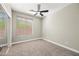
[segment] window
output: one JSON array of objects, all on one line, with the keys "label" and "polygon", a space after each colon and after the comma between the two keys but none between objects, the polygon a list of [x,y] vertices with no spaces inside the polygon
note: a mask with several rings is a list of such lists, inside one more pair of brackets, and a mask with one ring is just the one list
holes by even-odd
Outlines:
[{"label": "window", "polygon": [[0,9],[0,44],[5,44],[7,42],[6,37],[6,28],[7,24],[6,26],[8,17],[7,14],[3,11],[5,10]]},{"label": "window", "polygon": [[5,13],[1,12],[0,13],[0,39],[3,39],[5,34],[5,23],[6,25],[5,18]]},{"label": "window", "polygon": [[32,35],[32,20],[27,18],[22,18],[24,17],[17,16],[16,19],[16,36],[27,36]]}]

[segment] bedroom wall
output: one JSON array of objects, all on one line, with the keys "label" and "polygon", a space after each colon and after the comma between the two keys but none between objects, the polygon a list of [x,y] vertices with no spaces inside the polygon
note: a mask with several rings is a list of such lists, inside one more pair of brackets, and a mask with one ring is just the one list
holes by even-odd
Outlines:
[{"label": "bedroom wall", "polygon": [[49,40],[60,44],[74,49],[79,51],[79,45],[78,47],[79,43],[79,4],[71,4],[62,9],[58,11],[53,13],[51,12],[47,17],[43,19],[43,38],[45,38]]},{"label": "bedroom wall", "polygon": [[[36,18],[27,14],[25,14],[15,11],[14,10],[12,15],[13,19],[13,38],[12,42],[17,42],[27,40],[35,38],[37,38],[41,37],[42,31],[42,19],[40,18]],[[31,18],[32,20],[32,35],[28,36],[24,38],[25,37],[21,38],[23,37],[19,38],[21,37],[17,38],[15,34],[16,28],[16,15],[18,15]]]}]

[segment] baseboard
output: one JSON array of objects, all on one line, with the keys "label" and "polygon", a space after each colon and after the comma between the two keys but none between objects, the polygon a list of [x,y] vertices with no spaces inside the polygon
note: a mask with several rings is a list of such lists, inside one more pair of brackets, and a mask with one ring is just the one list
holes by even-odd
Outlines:
[{"label": "baseboard", "polygon": [[3,47],[9,45],[7,44],[4,44],[0,45],[0,47]]},{"label": "baseboard", "polygon": [[26,42],[35,40],[42,39],[40,38],[33,38],[35,39],[30,39],[22,41],[14,42],[11,44],[16,44]]},{"label": "baseboard", "polygon": [[[43,39],[41,38],[36,38],[32,39],[21,41],[9,43],[12,45],[12,44],[16,44],[26,42],[35,40],[39,39]],[[3,44],[1,45],[0,46],[1,47],[8,46],[10,44]]]},{"label": "baseboard", "polygon": [[79,53],[79,51],[77,50],[66,46],[53,41],[52,41],[48,39],[44,39],[43,37],[43,40],[47,41],[54,44],[67,49],[76,53]]}]

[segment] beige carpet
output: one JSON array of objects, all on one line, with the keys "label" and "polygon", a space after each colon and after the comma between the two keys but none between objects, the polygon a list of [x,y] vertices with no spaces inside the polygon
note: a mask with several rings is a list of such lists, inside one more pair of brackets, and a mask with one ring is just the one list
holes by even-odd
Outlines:
[{"label": "beige carpet", "polygon": [[2,50],[1,46],[0,48],[0,52]]},{"label": "beige carpet", "polygon": [[[79,54],[76,53],[68,50],[66,49],[53,44],[41,39],[37,40],[26,42],[13,45],[10,49],[6,55],[7,56],[79,56]],[[2,50],[2,53],[1,51],[0,55],[3,55],[4,57],[5,53],[4,53],[7,48],[5,46]]]}]

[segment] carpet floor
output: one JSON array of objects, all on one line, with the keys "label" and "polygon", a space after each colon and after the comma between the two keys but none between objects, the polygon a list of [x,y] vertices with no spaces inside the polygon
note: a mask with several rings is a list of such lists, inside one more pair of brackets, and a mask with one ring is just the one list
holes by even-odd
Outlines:
[{"label": "carpet floor", "polygon": [[79,54],[76,53],[61,47],[46,41],[41,39],[37,40],[35,40],[27,42],[20,43],[12,45],[8,51],[8,52],[6,55],[5,53],[7,49],[7,47],[3,47],[0,53],[1,56],[79,56]]},{"label": "carpet floor", "polygon": [[0,52],[2,50],[1,46],[0,48]]}]

